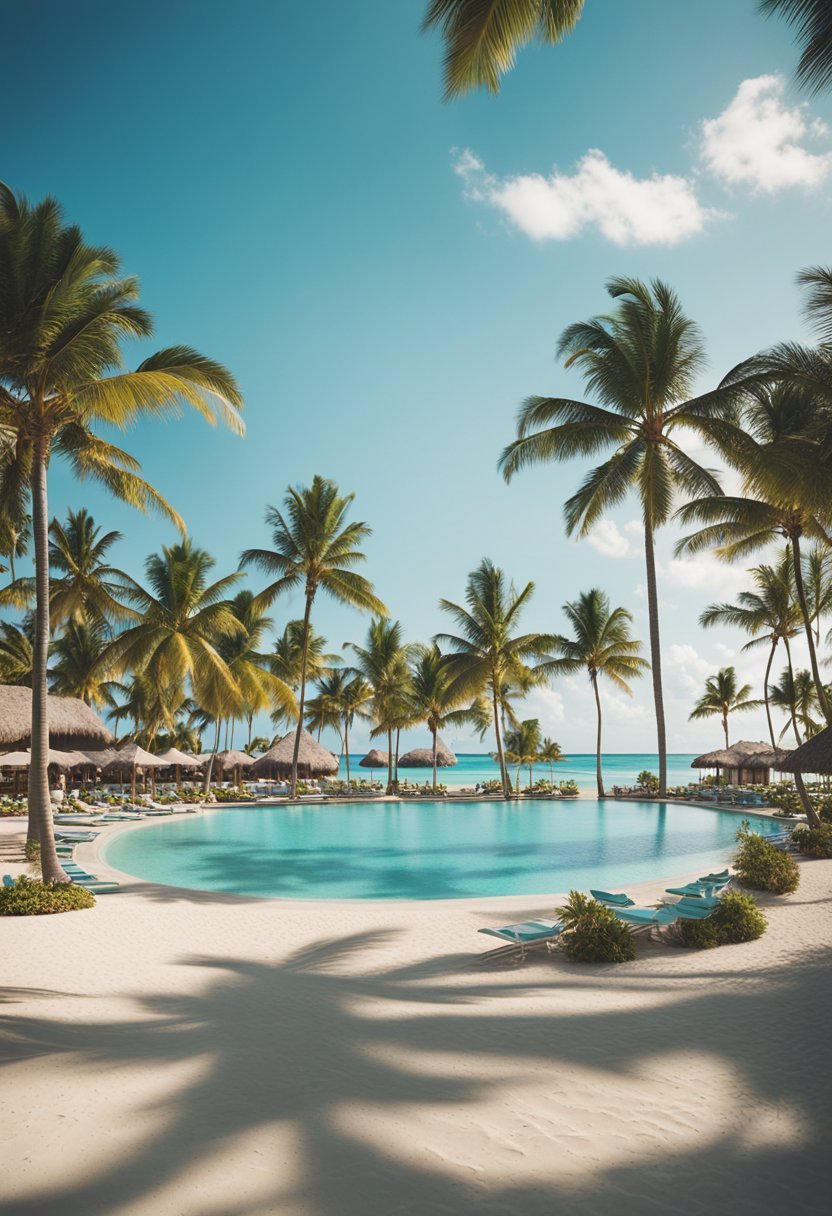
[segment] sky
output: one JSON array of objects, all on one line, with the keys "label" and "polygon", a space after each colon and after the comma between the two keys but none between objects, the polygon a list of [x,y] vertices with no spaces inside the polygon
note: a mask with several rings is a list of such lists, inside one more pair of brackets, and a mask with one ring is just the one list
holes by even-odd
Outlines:
[{"label": "sky", "polygon": [[[497,96],[481,93],[443,103],[440,38],[419,33],[424,0],[289,3],[282,0],[147,0],[139,6],[92,0],[4,0],[6,56],[1,82],[0,178],[34,200],[53,193],[91,241],[111,245],[143,283],[142,302],[155,316],[155,338],[125,350],[131,366],[160,346],[187,343],[229,366],[245,393],[246,436],[241,439],[192,415],[167,423],[144,421],[123,440],[150,480],[184,515],[194,542],[217,556],[216,576],[236,569],[241,549],[269,545],[264,509],[319,472],[355,495],[353,516],[371,525],[366,572],[413,642],[449,627],[437,601],[462,599],[467,572],[488,555],[520,585],[536,583],[524,625],[552,633],[566,628],[561,605],[596,585],[633,613],[635,635],[647,639],[642,532],[637,503],[629,500],[580,543],[565,537],[561,507],[589,467],[580,461],[531,469],[506,486],[495,468],[520,404],[529,394],[584,397],[579,375],[558,365],[554,349],[564,326],[605,311],[610,275],[668,281],[704,332],[709,361],[697,387],[707,389],[739,360],[778,340],[808,338],[795,277],[800,267],[827,262],[832,160],[832,100],[806,98],[791,81],[797,55],[788,26],[759,16],[755,0],[700,0],[696,7],[657,0],[589,0],[577,30],[560,46],[524,49]],[[698,628],[701,609],[749,584],[746,573],[709,557],[673,559],[674,527],[659,534],[658,551],[669,748],[686,753],[720,745],[719,723],[687,721],[705,678],[729,662],[759,689],[765,655],[738,653],[746,639],[735,631]],[[177,538],[169,524],[123,506],[55,464],[50,471],[51,512],[87,506],[102,525],[123,532],[113,562],[140,577],[146,557]],[[570,677],[532,694],[522,710],[571,753],[594,747],[594,708],[587,681]],[[650,682],[642,679],[631,699],[605,688],[605,751],[644,751],[656,745]],[[312,619],[334,650],[365,637],[366,617],[320,598]],[[766,738],[765,717],[756,712],[737,719],[733,737]],[[274,603],[276,628],[303,611],[297,594]],[[460,751],[489,748],[464,730],[448,730],[446,740]],[[427,731],[416,730],[404,742],[422,746]]]}]

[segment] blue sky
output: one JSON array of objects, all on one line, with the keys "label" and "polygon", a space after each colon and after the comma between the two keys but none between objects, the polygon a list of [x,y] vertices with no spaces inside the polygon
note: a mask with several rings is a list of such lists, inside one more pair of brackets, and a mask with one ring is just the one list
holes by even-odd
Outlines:
[{"label": "blue sky", "polygon": [[[424,1],[298,4],[261,0],[112,3],[6,0],[3,106],[0,177],[34,199],[53,192],[90,239],[111,244],[143,282],[143,301],[156,317],[156,345],[186,342],[227,363],[246,393],[247,436],[241,440],[190,417],[172,424],[144,423],[126,439],[150,479],[184,514],[194,539],[217,555],[217,574],[235,568],[241,548],[268,543],[263,507],[320,471],[356,493],[355,513],[373,526],[366,571],[414,641],[445,627],[437,599],[461,599],[466,574],[485,554],[537,589],[526,623],[550,631],[564,627],[559,605],[594,585],[634,611],[638,635],[647,638],[636,503],[624,506],[588,543],[564,538],[560,509],[583,475],[581,463],[528,471],[507,488],[496,473],[496,458],[512,434],[515,409],[528,393],[581,396],[580,380],[554,363],[555,340],[566,324],[605,310],[604,280],[614,274],[670,281],[704,330],[710,361],[703,388],[743,357],[775,340],[805,336],[794,278],[799,267],[828,260],[832,106],[827,98],[808,103],[790,82],[796,55],[787,27],[758,16],[755,0],[701,0],[695,7],[658,0],[589,0],[577,31],[561,47],[526,49],[499,94],[442,103],[440,41],[418,34]],[[671,749],[694,750],[718,743],[718,726],[686,722],[703,677],[732,660],[742,639],[733,633],[697,629],[700,609],[743,586],[743,573],[707,559],[674,564],[670,529],[659,545]],[[138,574],[146,554],[175,538],[163,521],[133,513],[54,466],[50,482],[52,510],[87,505],[101,522],[124,532],[117,562]],[[531,699],[527,710],[570,751],[591,751],[593,710],[584,681],[562,681]],[[607,750],[644,751],[655,743],[647,681],[632,701],[608,697]],[[361,615],[320,600],[315,620],[334,648],[365,633]],[[300,612],[299,599],[285,599],[273,610],[279,626]],[[738,734],[764,738],[763,717],[748,716]],[[760,663],[743,655],[741,673],[757,682]],[[457,748],[481,749],[462,733],[448,733]],[[136,346],[127,357],[136,362],[152,348]]]}]

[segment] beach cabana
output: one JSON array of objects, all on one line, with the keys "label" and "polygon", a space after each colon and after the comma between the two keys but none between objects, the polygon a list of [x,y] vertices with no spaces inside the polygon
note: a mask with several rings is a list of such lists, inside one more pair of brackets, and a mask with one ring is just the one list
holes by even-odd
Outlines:
[{"label": "beach cabana", "polygon": [[780,762],[791,754],[785,749],[772,749],[770,743],[745,741],[741,741],[726,748],[716,750],[695,758],[691,763],[691,767],[699,769],[715,769],[721,771],[727,782],[732,785],[751,784],[769,784],[771,769],[779,767]]},{"label": "beach cabana", "polygon": [[[431,747],[411,750],[398,759],[398,768],[433,768],[433,752]],[[454,754],[440,738],[437,738],[437,747],[436,762],[438,767],[450,767],[455,765],[459,762]]]},{"label": "beach cabana", "polygon": [[810,800],[803,781],[803,773],[826,775],[832,774],[832,728],[826,727],[799,747],[784,756],[776,766],[779,771],[792,774],[810,825],[816,826],[821,822]]},{"label": "beach cabana", "polygon": [[202,762],[198,757],[187,754],[174,747],[157,755],[157,759],[163,767],[174,768],[176,785],[180,786],[181,768],[194,769],[201,767]]},{"label": "beach cabana", "polygon": [[[334,775],[338,772],[339,762],[335,756],[314,739],[306,729],[302,729],[298,759],[298,776],[304,778],[311,778]],[[291,775],[296,731],[292,731],[275,741],[267,752],[253,763],[250,770],[254,776],[277,777],[285,778]]]},{"label": "beach cabana", "polygon": [[232,771],[234,784],[239,785],[241,778],[242,770],[251,768],[254,763],[254,758],[242,751],[233,749],[217,753],[214,761],[222,770],[224,774]]},{"label": "beach cabana", "polygon": [[117,749],[112,760],[105,767],[104,771],[122,774],[128,770],[131,775],[131,797],[135,802],[136,792],[136,778],[137,770],[141,768],[145,775],[148,771],[152,773],[159,767],[163,767],[165,763],[132,741],[128,741]]},{"label": "beach cabana", "polygon": [[386,769],[389,765],[389,754],[374,748],[359,762],[360,766],[371,770],[371,780],[373,780],[373,770],[378,769]]},{"label": "beach cabana", "polygon": [[[112,744],[113,736],[94,710],[81,699],[48,695],[47,700],[50,748],[62,751],[101,747]],[[28,749],[31,745],[32,690],[24,687],[0,685],[0,750],[7,752]]]}]

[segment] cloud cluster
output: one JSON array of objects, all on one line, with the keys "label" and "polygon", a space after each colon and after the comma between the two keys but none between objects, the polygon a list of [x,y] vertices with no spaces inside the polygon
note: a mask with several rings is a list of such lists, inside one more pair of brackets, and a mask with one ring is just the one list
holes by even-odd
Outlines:
[{"label": "cloud cluster", "polygon": [[538,172],[501,177],[488,170],[482,160],[469,149],[454,152],[453,169],[463,179],[466,198],[493,208],[513,226],[535,241],[565,240],[592,229],[616,245],[674,245],[701,232],[721,212],[700,202],[695,170],[699,169],[727,187],[747,186],[755,193],[773,193],[786,188],[814,188],[827,177],[832,167],[832,153],[807,149],[806,141],[829,136],[825,124],[809,118],[805,105],[788,106],[784,100],[785,82],[781,76],[768,75],[743,81],[733,99],[717,117],[700,122],[695,164],[687,176],[654,172],[645,178],[613,165],[601,149],[589,149],[569,172],[555,166],[548,175]]}]

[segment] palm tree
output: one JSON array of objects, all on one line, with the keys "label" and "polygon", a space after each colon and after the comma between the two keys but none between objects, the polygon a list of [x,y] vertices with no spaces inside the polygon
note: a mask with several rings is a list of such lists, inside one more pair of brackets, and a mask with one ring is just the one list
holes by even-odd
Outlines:
[{"label": "palm tree", "polygon": [[514,65],[517,50],[534,41],[556,44],[573,30],[582,12],[584,0],[430,0],[423,24],[423,31],[435,27],[440,29],[446,45],[444,70],[446,99],[460,96],[475,88],[485,87],[494,94],[499,91],[500,80]]},{"label": "palm tree", "polygon": [[530,790],[533,782],[532,767],[539,759],[541,748],[541,736],[539,720],[535,719],[521,721],[518,727],[506,733],[504,741],[505,759],[507,763],[516,764],[518,768],[517,777],[517,790],[519,794],[520,772],[521,766],[528,765]]},{"label": "palm tree", "polygon": [[16,580],[15,559],[25,557],[28,551],[31,540],[31,516],[24,512],[23,516],[0,518],[0,555],[8,559],[9,563],[10,582],[14,584]]},{"label": "palm tree", "polygon": [[811,620],[814,626],[816,647],[820,642],[820,619],[832,610],[832,553],[828,548],[815,544],[804,557],[803,581]]},{"label": "palm tree", "polygon": [[738,430],[729,460],[742,471],[744,496],[706,495],[682,506],[676,516],[684,526],[694,522],[705,526],[677,543],[676,553],[697,553],[709,547],[726,560],[735,560],[785,539],[791,549],[793,578],[821,709],[828,723],[832,724],[832,708],[827,701],[817,658],[812,617],[813,609],[804,585],[803,538],[824,544],[829,543],[828,529],[832,521],[832,466],[827,458],[823,432],[824,413],[813,390],[783,381],[772,384],[760,383],[747,388],[743,431]]},{"label": "palm tree", "polygon": [[565,762],[565,757],[559,744],[548,737],[544,737],[541,743],[539,755],[539,761],[549,764],[550,776],[550,782],[554,786],[554,764]]},{"label": "palm tree", "polygon": [[759,8],[766,15],[778,14],[796,29],[796,38],[801,47],[801,55],[796,74],[798,82],[815,94],[828,90],[832,84],[832,26],[828,0],[759,0]]},{"label": "palm tree", "polygon": [[553,638],[539,633],[517,634],[516,629],[524,609],[534,592],[534,583],[530,582],[518,593],[507,582],[504,572],[486,558],[469,574],[465,595],[466,608],[443,598],[439,606],[452,617],[460,631],[458,635],[440,634],[433,640],[453,651],[447,658],[450,695],[461,700],[476,697],[487,691],[490,702],[504,797],[509,798],[511,793],[503,750],[501,726],[501,697],[506,685],[522,680],[531,660],[542,661],[549,657]]},{"label": "palm tree", "polygon": [[33,649],[30,634],[32,630],[27,631],[25,621],[23,629],[6,622],[0,622],[0,683],[8,685],[32,687],[33,659]]},{"label": "palm tree", "polygon": [[229,608],[241,627],[241,631],[233,635],[220,636],[217,640],[217,649],[227,665],[240,690],[241,698],[240,712],[248,723],[248,739],[250,742],[255,714],[277,706],[282,714],[294,714],[297,710],[296,698],[290,686],[270,669],[271,656],[261,653],[261,647],[272,622],[250,589],[242,589],[229,602]]},{"label": "palm tree", "polygon": [[803,669],[795,671],[789,666],[784,669],[779,680],[771,686],[770,695],[772,705],[788,714],[788,720],[778,737],[781,741],[791,724],[798,746],[820,730],[822,725],[815,717],[819,708],[816,689],[810,671]]},{"label": "palm tree", "polygon": [[729,748],[729,729],[728,724],[729,714],[749,711],[759,707],[760,701],[751,697],[752,689],[750,683],[738,688],[736,672],[734,666],[727,666],[705,681],[705,691],[689,715],[689,720],[699,720],[715,716],[721,717],[725,741],[725,748]]},{"label": "palm tree", "polygon": [[244,749],[250,756],[257,752],[265,752],[269,747],[269,739],[264,736],[256,736],[247,743]]},{"label": "palm tree", "polygon": [[430,646],[420,645],[414,648],[414,660],[411,667],[411,698],[416,715],[425,722],[431,734],[432,748],[433,789],[436,793],[437,779],[437,753],[438,731],[446,724],[449,714],[459,705],[459,696],[451,691],[451,679],[446,658],[435,643]]},{"label": "palm tree", "polygon": [[777,749],[769,702],[769,684],[772,665],[780,640],[784,643],[791,671],[790,641],[799,631],[800,611],[795,599],[791,551],[787,548],[779,564],[775,566],[763,564],[748,571],[757,587],[756,591],[743,591],[738,594],[736,604],[712,604],[700,615],[699,624],[706,628],[718,625],[735,625],[751,635],[752,639],[742,649],[746,651],[763,644],[770,646],[764,677],[764,701],[772,747]]},{"label": "palm tree", "polygon": [[346,762],[346,777],[348,787],[350,783],[349,731],[353,723],[356,715],[364,718],[368,716],[369,708],[373,698],[373,691],[370,685],[359,676],[355,676],[342,687],[337,697],[341,712],[343,727],[344,751]]},{"label": "palm tree", "polygon": [[622,607],[611,609],[608,596],[596,588],[580,595],[577,600],[563,605],[563,610],[573,628],[573,637],[558,636],[555,641],[556,658],[546,665],[550,673],[567,674],[585,670],[588,675],[595,699],[597,722],[596,747],[596,773],[598,797],[605,797],[602,770],[602,710],[598,677],[603,676],[628,695],[633,695],[628,680],[640,677],[650,665],[639,655],[643,644],[631,637],[632,614]]},{"label": "palm tree", "polygon": [[241,564],[254,566],[270,576],[277,576],[260,595],[259,600],[268,606],[282,592],[303,586],[305,594],[298,721],[295,739],[289,796],[294,797],[297,789],[297,767],[306,690],[308,646],[311,611],[319,587],[337,601],[383,616],[387,616],[387,609],[374,594],[372,584],[353,569],[367,559],[359,546],[372,532],[364,522],[346,523],[346,516],[354,498],[354,494],[342,495],[334,481],[315,475],[311,487],[289,488],[284,501],[284,515],[274,507],[267,507],[266,519],[272,528],[273,550],[249,549],[242,554]]},{"label": "palm tree", "polygon": [[71,618],[52,645],[51,691],[57,694],[83,699],[87,704],[100,708],[114,709],[117,705],[116,694],[118,687],[110,678],[104,656],[110,642],[109,631],[104,621],[94,619],[77,621]]},{"label": "palm tree", "polygon": [[[188,683],[197,704],[215,723],[214,755],[218,749],[221,722],[242,712],[243,694],[234,673],[219,651],[221,646],[230,639],[245,636],[245,630],[235,615],[227,594],[242,575],[235,572],[209,584],[208,575],[216,560],[187,539],[148,557],[145,567],[149,590],[139,588],[134,599],[142,617],[138,624],[127,627],[111,644],[106,656],[115,668],[148,673],[155,688],[181,705]],[[206,791],[210,786],[213,758],[206,771]],[[163,718],[163,725],[169,728],[172,722]]]},{"label": "palm tree", "polygon": [[387,792],[391,793],[395,790],[393,735],[402,718],[402,702],[406,701],[410,677],[408,662],[411,648],[403,641],[403,631],[400,622],[377,618],[369,624],[365,645],[346,643],[347,648],[354,654],[353,664],[348,670],[354,676],[365,682],[372,690],[371,714],[377,725],[373,735],[386,733],[388,744],[388,773]]},{"label": "palm tree", "polygon": [[656,530],[669,520],[675,494],[698,495],[721,493],[716,477],[686,454],[683,432],[725,446],[734,429],[728,426],[740,388],[732,384],[696,399],[687,399],[705,356],[699,328],[684,314],[677,296],[660,280],[647,285],[635,279],[611,278],[606,288],[617,303],[615,313],[568,326],[559,340],[558,355],[581,368],[587,388],[601,401],[600,406],[569,399],[530,397],[519,410],[516,440],[504,450],[499,464],[507,481],[528,465],[612,451],[608,459],[588,473],[581,487],[564,505],[567,534],[587,535],[602,516],[635,489],[640,497],[644,530],[652,676],[658,739],[660,797],[666,793],[667,759],[654,537]]},{"label": "palm tree", "polygon": [[[302,620],[292,620],[287,623],[282,634],[274,643],[273,651],[269,658],[269,665],[272,673],[286,683],[295,695],[299,692],[303,665],[304,626]],[[308,631],[306,651],[306,682],[320,681],[341,663],[339,655],[325,653],[326,639],[318,633],[310,622]],[[288,714],[284,709],[277,709],[271,713],[272,722],[279,727],[294,720],[295,714]]]},{"label": "palm tree", "polygon": [[49,552],[50,568],[58,573],[51,581],[51,621],[53,627],[65,621],[97,620],[108,624],[136,620],[136,613],[123,602],[136,591],[136,583],[125,572],[109,564],[107,557],[108,550],[122,538],[117,530],[102,534],[91,514],[84,508],[76,512],[70,510],[65,524],[53,518],[49,531]]},{"label": "palm tree", "polygon": [[64,457],[78,477],[95,480],[121,499],[142,509],[154,507],[182,526],[178,515],[138,473],[138,464],[131,456],[94,432],[98,424],[126,427],[145,415],[171,416],[186,402],[214,423],[219,416],[240,431],[241,395],[233,378],[224,367],[183,346],[162,350],[142,362],[134,372],[123,371],[121,344],[127,337],[148,338],[152,329],[150,316],[138,306],[138,280],[122,274],[117,255],[111,250],[86,244],[79,229],[65,226],[58,204],[51,198],[33,206],[0,184],[0,426],[15,437],[0,459],[0,518],[19,518],[25,513],[27,496],[31,498],[36,582],[36,613],[28,806],[32,839],[39,842],[44,880],[67,881],[54,848],[47,768],[49,737],[47,698],[47,659],[50,637],[47,476],[52,456]]},{"label": "palm tree", "polygon": [[329,728],[335,730],[343,747],[341,702],[340,698],[347,680],[347,673],[345,669],[335,669],[318,680],[314,697],[307,698],[306,707],[306,723],[309,730],[317,733],[318,741],[324,728]]}]

